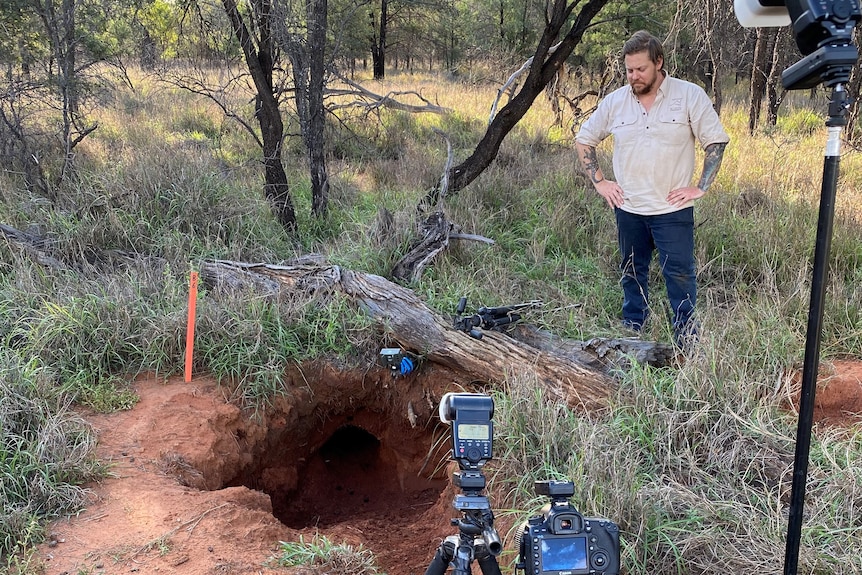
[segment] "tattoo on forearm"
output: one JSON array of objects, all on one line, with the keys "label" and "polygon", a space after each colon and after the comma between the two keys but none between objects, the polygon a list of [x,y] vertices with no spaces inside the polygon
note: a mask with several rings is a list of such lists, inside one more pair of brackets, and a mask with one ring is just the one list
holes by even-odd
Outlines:
[{"label": "tattoo on forearm", "polygon": [[593,184],[601,182],[604,178],[598,176],[599,166],[595,147],[585,147],[581,162]]},{"label": "tattoo on forearm", "polygon": [[714,143],[706,147],[702,174],[697,187],[706,192],[714,181],[721,165],[723,156],[727,143]]}]

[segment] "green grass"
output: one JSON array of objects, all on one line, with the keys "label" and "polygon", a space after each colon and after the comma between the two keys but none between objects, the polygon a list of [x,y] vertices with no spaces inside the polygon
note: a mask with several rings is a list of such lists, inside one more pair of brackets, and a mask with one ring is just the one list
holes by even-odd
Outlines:
[{"label": "green grass", "polygon": [[6,349],[0,352],[0,483],[0,556],[14,562],[22,561],[22,557],[13,558],[14,554],[41,541],[44,521],[77,511],[84,502],[85,493],[78,485],[101,476],[105,471],[92,455],[96,436],[86,422],[73,411],[70,398],[59,391],[55,377],[49,370],[39,367],[37,361],[24,362]]},{"label": "green grass", "polygon": [[319,571],[334,575],[386,575],[377,568],[372,551],[361,546],[355,547],[351,545],[342,543],[335,543],[325,536],[316,535],[308,542],[301,535],[298,542],[280,542],[280,548],[276,561],[278,565],[292,567],[301,566],[317,568]]}]

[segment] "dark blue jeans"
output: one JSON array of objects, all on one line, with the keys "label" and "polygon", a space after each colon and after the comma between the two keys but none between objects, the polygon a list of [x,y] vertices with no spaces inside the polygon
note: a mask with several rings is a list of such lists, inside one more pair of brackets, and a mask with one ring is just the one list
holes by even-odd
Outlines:
[{"label": "dark blue jeans", "polygon": [[692,320],[696,299],[696,275],[694,253],[694,226],[693,207],[665,214],[652,216],[635,215],[619,209],[615,210],[618,229],[619,246],[622,258],[621,265],[624,298],[622,311],[624,324],[638,330],[643,326],[649,314],[648,302],[649,298],[648,280],[649,270],[654,251],[658,250],[660,267],[664,277],[669,301],[672,308],[674,333],[677,338],[691,334],[695,329]]}]

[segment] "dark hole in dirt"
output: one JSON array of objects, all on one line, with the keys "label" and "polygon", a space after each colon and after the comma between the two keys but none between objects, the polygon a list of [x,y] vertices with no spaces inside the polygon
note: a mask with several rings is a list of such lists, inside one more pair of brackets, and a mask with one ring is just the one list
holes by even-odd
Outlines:
[{"label": "dark hole in dirt", "polygon": [[230,483],[262,491],[270,496],[274,516],[292,529],[325,528],[341,525],[356,526],[366,521],[397,528],[411,522],[438,502],[450,480],[439,464],[442,454],[430,451],[435,444],[433,430],[412,427],[385,413],[364,410],[344,415],[316,414],[304,422],[267,432],[266,444],[254,449],[256,462],[240,472]]},{"label": "dark hole in dirt", "polygon": [[355,425],[345,425],[335,431],[318,450],[311,454],[304,466],[299,470],[296,488],[271,494],[274,515],[285,524],[294,528],[317,526],[324,527],[362,517],[380,514],[403,501],[410,502],[425,499],[430,503],[436,502],[442,487],[439,482],[415,476],[417,470],[399,469],[399,457],[390,446],[382,444],[374,435]]},{"label": "dark hole in dirt", "polygon": [[195,462],[203,477],[187,485],[205,485],[210,491],[242,486],[267,495],[272,515],[286,527],[305,536],[322,535],[334,542],[370,548],[382,571],[402,575],[423,573],[441,540],[458,532],[452,525],[454,490],[451,479],[450,429],[438,420],[437,407],[442,391],[429,391],[429,387],[443,387],[447,380],[405,380],[394,383],[388,371],[379,380],[364,373],[348,374],[325,371],[320,374],[304,373],[310,386],[278,400],[258,418],[227,417],[214,425],[223,435],[215,440],[210,461]]}]

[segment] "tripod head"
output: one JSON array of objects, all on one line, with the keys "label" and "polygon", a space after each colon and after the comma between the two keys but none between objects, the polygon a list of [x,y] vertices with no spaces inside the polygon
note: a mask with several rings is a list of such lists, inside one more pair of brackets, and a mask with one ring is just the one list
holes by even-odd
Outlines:
[{"label": "tripod head", "polygon": [[452,525],[458,526],[462,536],[474,537],[474,545],[478,540],[492,556],[498,556],[502,551],[502,545],[501,540],[494,526],[494,517],[488,498],[483,493],[486,482],[484,474],[480,471],[471,471],[461,470],[453,473],[453,484],[462,489],[463,494],[457,495],[453,502],[453,507],[462,512],[462,519],[452,519]]},{"label": "tripod head", "polygon": [[522,320],[521,311],[542,306],[542,302],[538,300],[505,306],[489,307],[483,306],[479,308],[475,314],[463,316],[467,302],[467,297],[461,297],[456,310],[457,314],[454,321],[454,328],[465,333],[476,339],[481,339],[483,335],[481,330],[498,330],[502,327]]}]

